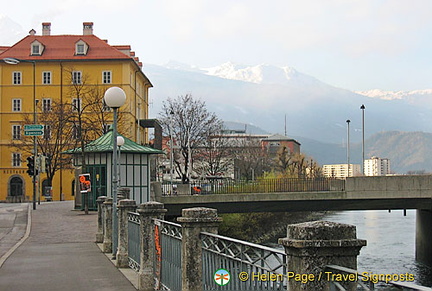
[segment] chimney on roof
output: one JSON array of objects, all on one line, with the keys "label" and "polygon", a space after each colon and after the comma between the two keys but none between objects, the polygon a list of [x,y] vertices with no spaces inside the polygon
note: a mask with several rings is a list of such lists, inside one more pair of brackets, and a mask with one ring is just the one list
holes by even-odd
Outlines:
[{"label": "chimney on roof", "polygon": [[49,22],[46,22],[42,23],[42,35],[45,36],[49,36],[51,31],[51,23]]},{"label": "chimney on roof", "polygon": [[83,22],[83,35],[93,35],[93,22]]}]

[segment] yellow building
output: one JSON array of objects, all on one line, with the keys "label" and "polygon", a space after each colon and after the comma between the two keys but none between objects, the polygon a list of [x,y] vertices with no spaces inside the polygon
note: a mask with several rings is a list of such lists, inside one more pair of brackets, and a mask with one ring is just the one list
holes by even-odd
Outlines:
[{"label": "yellow building", "polygon": [[[113,86],[121,87],[127,94],[126,104],[120,109],[119,132],[139,144],[147,143],[147,131],[140,125],[140,121],[148,118],[148,89],[153,86],[142,71],[142,65],[129,45],[115,46],[93,35],[93,22],[84,22],[82,35],[50,35],[51,23],[42,23],[42,36],[31,30],[28,35],[12,46],[0,46],[0,201],[32,199],[33,189],[33,180],[27,173],[27,158],[33,155],[33,137],[27,135],[36,133],[25,129],[25,125],[34,124],[42,124],[44,131],[43,135],[37,137],[37,152],[50,157],[46,167],[56,168],[51,185],[46,173],[40,173],[36,185],[37,193],[42,195],[42,202],[46,196],[51,196],[53,200],[74,200],[74,174],[73,167],[60,152],[80,145],[80,137],[86,136],[86,141],[97,138],[105,132],[112,122],[112,112],[102,102],[103,94],[106,89]],[[50,118],[59,112],[62,118],[51,124]],[[94,128],[84,130],[81,121]],[[55,135],[58,128],[61,128],[61,135]],[[82,120],[77,117],[80,113]]]}]

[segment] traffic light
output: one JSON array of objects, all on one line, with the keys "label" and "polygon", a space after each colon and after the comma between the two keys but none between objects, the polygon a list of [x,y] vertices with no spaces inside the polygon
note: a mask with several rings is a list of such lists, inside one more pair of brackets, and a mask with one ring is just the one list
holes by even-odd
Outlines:
[{"label": "traffic light", "polygon": [[34,156],[29,156],[27,159],[27,165],[28,169],[27,172],[29,175],[30,176],[34,176],[35,172],[35,163]]}]

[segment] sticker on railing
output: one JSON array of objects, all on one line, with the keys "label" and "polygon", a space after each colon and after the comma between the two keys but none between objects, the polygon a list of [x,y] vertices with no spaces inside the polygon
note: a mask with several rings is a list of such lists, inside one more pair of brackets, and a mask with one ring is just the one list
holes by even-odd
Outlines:
[{"label": "sticker on railing", "polygon": [[230,274],[227,270],[223,269],[218,269],[214,274],[214,280],[218,285],[223,286],[229,283],[230,279],[231,279],[231,275]]}]

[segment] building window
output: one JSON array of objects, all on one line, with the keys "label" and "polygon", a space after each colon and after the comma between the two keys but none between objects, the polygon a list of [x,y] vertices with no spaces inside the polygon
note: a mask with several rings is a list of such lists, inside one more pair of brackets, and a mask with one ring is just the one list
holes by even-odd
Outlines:
[{"label": "building window", "polygon": [[20,140],[21,138],[21,125],[13,125],[12,128],[12,139],[15,140]]},{"label": "building window", "polygon": [[21,99],[12,99],[12,111],[15,112],[20,112],[21,110]]},{"label": "building window", "polygon": [[80,139],[80,133],[79,129],[77,125],[73,125],[72,132],[72,138],[76,140]]},{"label": "building window", "polygon": [[82,84],[82,72],[80,71],[73,71],[72,74],[72,83],[75,84]]},{"label": "building window", "polygon": [[16,85],[20,85],[22,81],[22,73],[19,71],[14,71],[13,74],[13,84]]},{"label": "building window", "polygon": [[42,74],[43,84],[51,84],[51,72],[49,71],[44,71]]},{"label": "building window", "polygon": [[77,112],[81,112],[82,107],[81,102],[83,101],[79,98],[73,98],[72,101],[72,111]]},{"label": "building window", "polygon": [[12,156],[12,166],[15,167],[21,167],[21,154],[19,153],[13,153]]},{"label": "building window", "polygon": [[40,55],[40,45],[38,44],[33,44],[32,47],[32,55]]},{"label": "building window", "polygon": [[43,136],[45,140],[49,140],[51,137],[51,126],[49,125],[44,125],[44,131]]},{"label": "building window", "polygon": [[47,112],[51,111],[52,107],[51,106],[51,98],[43,98],[42,101],[42,108],[43,112]]},{"label": "building window", "polygon": [[85,48],[84,44],[77,44],[76,49],[76,54],[79,55],[84,55],[85,53]]},{"label": "building window", "polygon": [[112,82],[112,75],[111,71],[103,71],[102,74],[102,83],[105,84],[111,84]]}]

